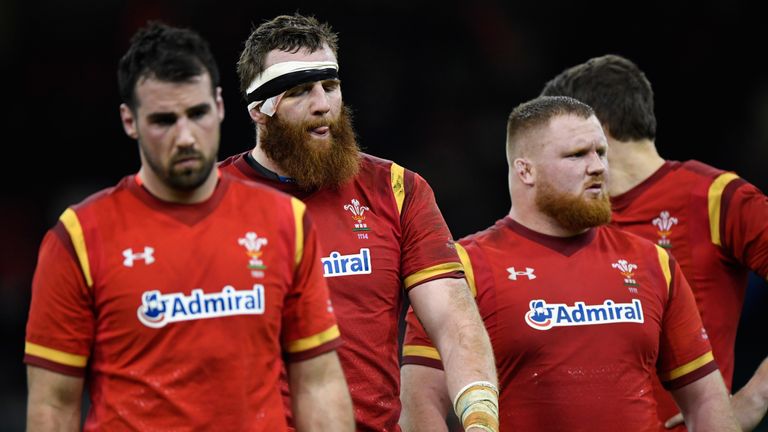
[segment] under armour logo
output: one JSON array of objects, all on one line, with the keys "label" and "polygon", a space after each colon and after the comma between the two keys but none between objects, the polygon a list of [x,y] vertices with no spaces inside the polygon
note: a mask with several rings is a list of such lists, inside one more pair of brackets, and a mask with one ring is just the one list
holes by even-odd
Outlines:
[{"label": "under armour logo", "polygon": [[534,273],[534,269],[526,266],[525,271],[516,271],[515,267],[510,267],[506,269],[509,273],[508,279],[513,280],[517,280],[519,276],[527,276],[528,280],[536,279],[536,275]]},{"label": "under armour logo", "polygon": [[153,256],[154,248],[145,245],[143,252],[134,253],[132,248],[125,249],[122,253],[124,257],[123,265],[127,267],[133,267],[135,260],[144,260],[146,265],[152,264],[155,260]]}]

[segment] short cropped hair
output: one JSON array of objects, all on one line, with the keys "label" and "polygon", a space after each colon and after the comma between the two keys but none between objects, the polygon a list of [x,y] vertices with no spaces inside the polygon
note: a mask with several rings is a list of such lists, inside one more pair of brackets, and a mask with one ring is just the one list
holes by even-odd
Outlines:
[{"label": "short cropped hair", "polygon": [[510,161],[523,151],[521,143],[531,131],[544,127],[555,117],[566,115],[573,115],[586,119],[596,114],[591,107],[573,98],[564,96],[541,96],[516,106],[509,116],[507,124],[507,139],[506,150]]}]

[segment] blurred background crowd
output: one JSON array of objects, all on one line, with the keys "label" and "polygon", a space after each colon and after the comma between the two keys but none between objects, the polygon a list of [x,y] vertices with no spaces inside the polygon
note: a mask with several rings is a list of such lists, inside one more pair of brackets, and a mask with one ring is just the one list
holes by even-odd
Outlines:
[{"label": "blurred background crowd", "polygon": [[[151,19],[195,29],[208,39],[220,65],[226,110],[220,158],[252,148],[254,132],[240,93],[235,66],[242,44],[253,26],[280,13],[303,12],[330,23],[340,36],[340,72],[345,102],[352,108],[362,149],[418,172],[432,184],[439,205],[456,239],[484,228],[509,212],[504,144],[506,119],[513,106],[538,95],[544,83],[564,68],[601,54],[616,53],[632,59],[645,71],[656,92],[657,146],[663,158],[679,160],[696,159],[736,173],[768,192],[768,75],[763,64],[765,5],[759,2],[735,1],[674,2],[603,2],[478,0],[437,2],[416,0],[299,2],[290,0],[270,2],[111,0],[89,1],[3,0],[0,4],[0,69],[6,88],[0,124],[3,138],[0,190],[0,338],[0,430],[23,430],[26,392],[23,358],[24,330],[37,249],[46,229],[52,226],[65,207],[135,171],[139,165],[136,143],[123,134],[118,114],[116,65],[134,31]],[[768,290],[764,281],[752,276],[737,343],[734,389],[740,387],[768,353],[764,329],[768,327]],[[767,431],[766,420],[758,430]]]}]

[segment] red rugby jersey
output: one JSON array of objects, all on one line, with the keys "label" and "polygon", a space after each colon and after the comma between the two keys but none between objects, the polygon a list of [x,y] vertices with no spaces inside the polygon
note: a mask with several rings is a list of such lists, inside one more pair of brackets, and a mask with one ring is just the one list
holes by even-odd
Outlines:
[{"label": "red rugby jersey", "polygon": [[341,342],[319,262],[316,231],[299,200],[261,186],[223,175],[212,197],[202,203],[187,205],[164,202],[149,194],[131,175],[114,187],[103,191],[66,210],[55,227],[44,238],[33,283],[31,307],[27,327],[25,363],[85,378],[92,402],[84,430],[287,430],[278,383],[283,357],[291,361],[306,359],[336,348]]},{"label": "red rugby jersey", "polygon": [[[713,371],[716,366],[689,287],[675,262],[664,250],[638,237],[611,227],[600,227],[571,238],[552,237],[531,231],[507,217],[486,230],[459,241],[459,252],[494,348],[500,384],[500,426],[501,430],[584,431],[654,431],[659,425],[652,389],[652,378],[658,371],[669,388],[681,387]],[[403,362],[441,368],[439,357],[411,312],[409,313]]]},{"label": "red rugby jersey", "polygon": [[[756,188],[731,172],[725,172],[696,161],[677,162],[668,160],[656,173],[628,192],[612,199],[614,225],[646,238],[671,251],[681,268],[694,293],[703,323],[709,335],[715,358],[720,368],[727,386],[731,389],[734,366],[734,349],[737,330],[747,284],[748,273],[750,268],[764,278],[768,275],[768,199]],[[659,402],[659,416],[663,421],[679,411],[670,395],[657,384],[656,389]]]},{"label": "red rugby jersey", "polygon": [[354,404],[357,431],[397,431],[400,410],[398,348],[398,319],[405,291],[429,280],[447,277],[463,277],[461,265],[452,241],[450,233],[436,204],[432,190],[422,177],[392,162],[361,153],[360,171],[354,178],[339,187],[309,192],[301,191],[293,184],[266,177],[248,154],[244,153],[223,161],[219,168],[269,185],[296,196],[305,202],[317,225],[324,271],[344,343],[339,353]]}]

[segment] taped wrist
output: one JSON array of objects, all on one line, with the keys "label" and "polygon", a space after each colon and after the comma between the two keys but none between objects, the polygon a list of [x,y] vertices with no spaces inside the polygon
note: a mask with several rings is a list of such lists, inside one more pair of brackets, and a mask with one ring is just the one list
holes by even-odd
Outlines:
[{"label": "taped wrist", "polygon": [[461,421],[465,430],[471,427],[475,427],[490,432],[498,432],[499,428],[498,411],[498,399],[499,391],[495,385],[486,381],[475,381],[462,388],[454,399],[454,409],[456,414]]}]

